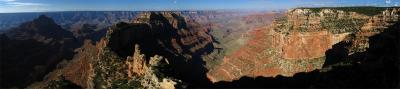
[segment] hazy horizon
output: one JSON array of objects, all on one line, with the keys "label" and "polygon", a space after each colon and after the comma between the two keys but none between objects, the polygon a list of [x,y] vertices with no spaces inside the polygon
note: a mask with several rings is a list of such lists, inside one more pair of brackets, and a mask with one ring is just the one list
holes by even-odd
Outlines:
[{"label": "hazy horizon", "polygon": [[59,0],[55,1],[47,0],[0,0],[0,13],[8,13],[31,12],[49,12],[72,11],[174,11],[197,10],[254,10],[269,11],[287,9],[299,7],[333,7],[356,6],[367,6],[388,7],[397,6],[400,4],[400,0],[120,0],[116,1],[110,0],[84,0],[86,1],[78,0]]}]

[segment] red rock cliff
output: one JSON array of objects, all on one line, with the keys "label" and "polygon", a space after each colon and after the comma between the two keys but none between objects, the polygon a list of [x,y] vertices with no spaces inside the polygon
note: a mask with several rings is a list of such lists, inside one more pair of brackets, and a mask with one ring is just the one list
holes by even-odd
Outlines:
[{"label": "red rock cliff", "polygon": [[[210,70],[207,74],[208,78],[213,82],[224,81],[231,81],[244,76],[254,77],[258,76],[271,77],[279,75],[287,76],[291,76],[296,73],[310,71],[321,68],[325,60],[325,52],[333,45],[343,40],[353,39],[356,41],[352,44],[360,46],[352,46],[353,49],[366,49],[365,44],[369,41],[365,41],[367,37],[380,32],[378,28],[384,28],[392,24],[390,23],[398,20],[398,8],[388,9],[379,14],[373,16],[369,16],[349,11],[344,11],[332,9],[323,9],[317,13],[309,9],[294,9],[287,12],[285,17],[277,19],[272,25],[262,28],[260,28],[251,33],[253,36],[244,47],[233,53],[224,57],[223,62],[218,66]],[[356,34],[355,38],[348,35],[350,34]]]}]

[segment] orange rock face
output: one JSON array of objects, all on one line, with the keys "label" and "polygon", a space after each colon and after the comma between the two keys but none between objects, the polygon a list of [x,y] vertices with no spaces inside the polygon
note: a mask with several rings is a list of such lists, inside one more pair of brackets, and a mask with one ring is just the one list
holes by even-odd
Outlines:
[{"label": "orange rock face", "polygon": [[129,79],[133,79],[131,78],[135,75],[134,74],[141,76],[145,74],[145,71],[149,70],[148,69],[147,64],[146,66],[146,62],[144,58],[144,55],[140,53],[139,48],[137,45],[135,47],[133,56],[126,57],[128,58],[126,59],[125,64],[126,64],[128,68],[127,70],[127,74]]},{"label": "orange rock face", "polygon": [[61,70],[65,71],[63,74],[67,80],[69,80],[74,83],[84,88],[87,88],[95,86],[92,83],[93,79],[92,77],[94,76],[93,71],[94,71],[92,62],[95,57],[96,57],[99,50],[95,45],[93,45],[88,41],[86,41],[84,45],[79,49],[79,53],[75,56],[71,63],[63,69]]},{"label": "orange rock face", "polygon": [[[351,12],[347,14],[349,12],[335,11],[327,9],[323,10],[319,15],[315,14],[308,14],[312,11],[298,9],[289,11],[285,19],[274,23],[270,26],[266,28],[260,28],[254,31],[249,35],[253,36],[248,42],[248,43],[237,51],[224,57],[222,63],[209,71],[206,76],[213,82],[224,81],[231,81],[245,76],[252,77],[262,76],[267,77],[271,77],[279,75],[287,76],[291,76],[296,73],[302,72],[306,72],[321,68],[325,61],[325,52],[331,48],[335,44],[346,39],[353,39],[353,45],[351,49],[357,52],[361,52],[368,47],[368,37],[380,32],[380,31],[393,23],[389,23],[398,20],[397,9],[387,10],[380,14],[370,17]],[[349,31],[348,28],[342,28],[339,26],[344,26],[345,18],[348,14],[352,22],[350,25],[355,25]],[[329,18],[333,21],[322,23],[327,17],[333,14],[335,18]],[[354,18],[358,18],[358,22],[367,21],[366,23],[356,24]],[[350,38],[349,34],[354,34]],[[338,19],[340,21],[333,22]]]},{"label": "orange rock face", "polygon": [[293,74],[298,72],[302,72],[311,71],[316,69],[321,68],[324,61],[320,58],[324,56],[326,50],[328,50],[335,41],[332,41],[340,37],[344,38],[346,36],[335,36],[325,31],[318,32],[296,33],[290,34],[287,36],[282,35],[284,34],[277,33],[272,30],[266,28],[262,29],[252,31],[253,38],[249,40],[247,44],[234,53],[225,57],[221,65],[209,71],[208,76],[209,79],[214,82],[223,81],[231,81],[239,78],[243,76],[247,76],[251,77],[262,76],[269,77],[279,75],[291,76]]},{"label": "orange rock face", "polygon": [[292,34],[294,35],[289,35],[286,40],[285,38],[283,49],[283,58],[286,59],[309,59],[316,58],[320,57],[324,55],[326,50],[328,50],[331,45],[332,39],[332,34],[331,34],[326,31],[322,31],[321,32],[317,32],[297,33]]},{"label": "orange rock face", "polygon": [[[248,40],[246,45],[241,48],[237,51],[229,55],[225,56],[222,63],[218,66],[210,70],[207,75],[209,79],[213,82],[224,81],[231,81],[239,78],[245,76],[251,77],[262,76],[267,77],[271,77],[279,75],[287,76],[291,76],[296,73],[300,72],[304,72],[311,71],[316,69],[320,69],[324,63],[325,52],[330,49],[332,45],[337,43],[346,38],[349,33],[342,33],[334,34],[325,29],[321,27],[319,22],[319,18],[310,18],[312,20],[302,19],[306,17],[296,16],[298,17],[289,18],[288,21],[294,21],[292,27],[287,29],[285,28],[280,28],[278,24],[281,24],[275,22],[270,26],[256,29],[249,34],[253,37],[249,40]],[[298,24],[305,24],[308,20],[312,24],[316,24],[306,27],[307,30],[300,31],[305,28]],[[286,34],[281,32],[277,32],[273,29],[283,30],[289,32]],[[301,21],[297,21],[298,18]]]}]

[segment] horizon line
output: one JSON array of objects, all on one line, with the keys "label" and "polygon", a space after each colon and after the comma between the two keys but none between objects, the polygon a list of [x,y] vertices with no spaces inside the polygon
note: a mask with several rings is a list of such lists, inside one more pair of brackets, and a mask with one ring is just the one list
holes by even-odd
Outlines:
[{"label": "horizon line", "polygon": [[277,11],[287,10],[299,8],[328,8],[345,7],[374,7],[391,8],[400,8],[400,6],[335,6],[319,7],[315,7],[311,6],[309,7],[297,7],[282,9],[275,9],[271,10],[265,9],[206,9],[192,10],[186,9],[188,10],[69,10],[61,11],[63,10],[55,11],[30,11],[12,12],[0,12],[0,14],[7,14],[24,13],[49,13],[66,12],[164,12],[162,11],[168,12],[172,12],[189,11],[268,11],[272,12]]}]

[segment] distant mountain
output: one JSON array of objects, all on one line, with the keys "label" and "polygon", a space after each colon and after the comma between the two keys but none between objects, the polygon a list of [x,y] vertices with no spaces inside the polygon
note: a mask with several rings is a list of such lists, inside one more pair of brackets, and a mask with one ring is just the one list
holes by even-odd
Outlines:
[{"label": "distant mountain", "polygon": [[37,80],[41,80],[49,71],[53,70],[60,61],[64,60],[71,59],[74,54],[74,49],[80,46],[78,41],[71,32],[63,29],[58,25],[50,18],[44,15],[40,15],[40,16],[32,21],[26,22],[21,24],[21,25],[3,33],[0,40],[1,44],[1,53],[0,57],[1,69],[1,78],[0,83],[2,87],[9,87],[13,86],[22,87],[27,85]]},{"label": "distant mountain", "polygon": [[48,12],[26,13],[0,13],[0,32],[6,30],[10,28],[15,27],[24,22],[29,21],[34,19],[40,15],[45,15],[49,17],[54,18],[53,19],[57,25],[58,24],[63,28],[67,30],[78,29],[84,24],[95,24],[96,26],[96,30],[105,28],[106,27],[110,26],[114,23],[119,22],[128,22],[134,18],[136,14],[140,13],[139,12],[129,11],[67,11],[65,12]]},{"label": "distant mountain", "polygon": [[45,40],[49,39],[59,40],[68,39],[66,38],[72,39],[74,38],[72,33],[63,29],[58,25],[50,18],[44,15],[41,15],[37,18],[30,22],[26,22],[20,25],[19,27],[13,28],[5,33],[10,39],[19,40],[27,40],[31,39],[41,42],[47,41]]}]

